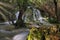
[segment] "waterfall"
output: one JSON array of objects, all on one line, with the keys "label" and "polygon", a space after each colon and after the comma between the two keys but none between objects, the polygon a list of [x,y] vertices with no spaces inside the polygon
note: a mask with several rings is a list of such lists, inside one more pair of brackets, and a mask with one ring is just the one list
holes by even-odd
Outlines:
[{"label": "waterfall", "polygon": [[16,20],[17,20],[19,15],[19,11],[15,14],[16,16]]},{"label": "waterfall", "polygon": [[33,9],[33,17],[34,21],[39,21],[37,22],[41,23],[45,25],[49,25],[49,24],[45,19],[47,18],[42,17],[41,13],[38,9],[34,8]]},{"label": "waterfall", "polygon": [[[42,15],[41,15],[41,11],[33,7],[28,7],[28,9],[31,9],[32,10],[32,13],[29,14],[27,13],[23,16],[24,17],[23,20],[25,20],[25,22],[27,22],[27,18],[29,20],[32,22],[34,21],[34,22],[38,22],[39,24],[42,23],[43,25],[50,25],[50,23],[47,21],[47,18],[42,17]],[[28,18],[30,16],[30,18]],[[30,18],[32,18],[32,20]],[[32,20],[34,20],[32,21]],[[30,15],[31,15],[31,16]]]},{"label": "waterfall", "polygon": [[37,21],[43,22],[42,21],[43,17],[41,16],[41,12],[37,9],[33,9],[33,16],[36,22]]},{"label": "waterfall", "polygon": [[[44,19],[46,18],[42,17],[41,12],[37,9],[32,7],[32,13],[28,14],[27,12],[26,14],[22,16],[22,19],[26,22],[28,18],[29,20],[28,16],[31,14],[33,15],[29,16],[35,21],[38,21],[39,23],[48,24]],[[21,32],[18,34],[12,37],[14,38],[11,40],[26,40],[27,36],[29,32],[28,30],[28,32],[26,31],[24,32],[21,33]],[[16,17],[16,21],[15,19],[14,22],[15,24],[18,19],[19,13],[19,12],[18,10],[16,14],[15,12]],[[11,21],[7,21],[7,22],[0,23],[1,24],[8,24],[9,25],[13,23]],[[11,34],[11,32],[2,30],[0,30],[0,32],[4,33],[5,32],[8,32],[6,33]],[[39,25],[33,23],[34,26],[32,27],[38,27],[39,28],[41,26],[37,26]],[[29,6],[28,8],[30,8]],[[32,21],[32,20],[31,19],[31,21]],[[17,32],[18,32],[18,31],[17,30]],[[12,34],[13,34],[13,33],[12,32]],[[2,32],[2,31],[3,31],[3,32]]]},{"label": "waterfall", "polygon": [[[46,18],[42,17],[41,12],[39,10],[33,7],[28,6],[28,9],[30,9],[31,7],[32,13],[29,14],[27,13],[26,14],[22,16],[23,21],[24,20],[24,22],[27,22],[27,20],[33,21],[32,20],[35,21],[35,22],[38,21],[40,23],[46,24],[47,22],[45,21]],[[16,23],[17,20],[18,19],[19,11],[17,11],[17,13],[14,14],[16,15],[16,20],[14,20],[14,23]],[[9,22],[3,22],[3,23],[0,23],[0,24],[9,24],[9,23],[12,24],[12,22],[10,21]],[[28,18],[29,15],[31,19]],[[31,16],[30,15],[31,14]],[[31,19],[33,19],[31,20]]]},{"label": "waterfall", "polygon": [[41,16],[41,12],[37,9],[34,8],[33,11],[33,17],[36,22],[38,20],[41,21],[43,17]]},{"label": "waterfall", "polygon": [[[0,23],[0,25],[5,24],[5,25],[9,25],[12,24],[12,21],[8,21]],[[15,12],[16,17],[16,21],[15,19],[14,22],[15,24],[18,18],[19,12],[19,10],[16,14]]]},{"label": "waterfall", "polygon": [[[31,11],[32,10],[31,16],[29,17],[33,18],[34,21],[37,21],[41,23],[45,23],[45,21],[43,21],[47,18],[42,17],[41,12],[37,9],[32,7]],[[22,17],[25,17],[23,18],[26,22],[28,20],[26,19],[32,20],[28,18],[29,16],[31,14],[26,14]],[[30,9],[30,7],[27,8]]]}]

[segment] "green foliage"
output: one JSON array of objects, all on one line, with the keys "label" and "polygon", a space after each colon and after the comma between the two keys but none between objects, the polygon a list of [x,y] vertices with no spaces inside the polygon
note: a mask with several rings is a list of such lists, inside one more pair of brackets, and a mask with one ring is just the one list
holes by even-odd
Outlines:
[{"label": "green foliage", "polygon": [[32,5],[32,6],[36,7],[41,8],[42,5],[46,4],[48,0],[29,0]]},{"label": "green foliage", "polygon": [[57,39],[57,37],[60,38],[59,36],[60,34],[60,30],[59,32],[60,28],[59,26],[58,29],[56,25],[52,25],[54,26],[47,26],[49,27],[43,26],[39,28],[32,27],[32,29],[30,29],[30,34],[29,32],[28,40],[51,40],[52,37],[52,40],[55,39]]},{"label": "green foliage", "polygon": [[[13,3],[13,0],[0,0],[0,11],[1,9],[0,14],[5,21],[11,20],[15,19],[15,15],[13,14],[17,13],[15,11],[17,10],[14,3],[15,3],[15,0],[14,1]],[[14,18],[13,19],[13,17],[14,17]]]},{"label": "green foliage", "polygon": [[50,18],[47,20],[51,23],[57,23],[57,19],[55,18]]},{"label": "green foliage", "polygon": [[38,39],[36,40],[41,40],[41,33],[42,35],[41,31],[40,31],[36,28],[33,27],[30,31],[28,38],[28,40],[33,40]]},{"label": "green foliage", "polygon": [[27,7],[28,3],[28,0],[17,0],[17,4],[19,7],[20,8],[25,7],[23,8]]}]

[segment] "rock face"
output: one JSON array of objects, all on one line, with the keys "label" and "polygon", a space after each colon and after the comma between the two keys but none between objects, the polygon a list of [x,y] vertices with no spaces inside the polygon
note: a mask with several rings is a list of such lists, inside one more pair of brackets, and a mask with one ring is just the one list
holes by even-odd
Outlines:
[{"label": "rock face", "polygon": [[22,32],[22,33],[15,35],[12,40],[26,40],[27,36],[29,32]]}]

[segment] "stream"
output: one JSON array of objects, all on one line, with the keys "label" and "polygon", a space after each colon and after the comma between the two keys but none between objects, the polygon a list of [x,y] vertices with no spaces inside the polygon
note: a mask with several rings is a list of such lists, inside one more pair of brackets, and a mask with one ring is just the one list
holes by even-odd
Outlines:
[{"label": "stream", "polygon": [[[13,37],[11,39],[7,38],[7,40],[26,40],[27,36],[29,33],[29,29],[25,29],[25,32],[24,29],[15,30],[13,31],[9,31],[1,29],[0,30],[0,35],[1,35],[0,38],[1,38],[1,36],[4,37],[2,36],[11,37],[9,36]],[[49,23],[44,20],[46,19],[42,17],[41,13],[38,9],[34,8],[31,9],[33,10],[32,17],[34,21],[38,21],[40,25],[40,23],[41,23],[45,25],[51,25]],[[4,26],[8,25],[11,25],[12,23],[13,22],[10,21],[6,22],[0,23],[0,25],[6,25]],[[15,14],[16,16],[16,20],[14,22],[15,24],[18,18],[19,12],[19,11]],[[28,17],[28,15],[27,15],[25,15],[23,16],[25,20],[24,20],[26,23],[27,19],[30,19],[26,17]],[[38,25],[34,24],[36,27],[40,27]],[[0,40],[4,40],[6,40],[2,38],[2,39],[0,39]],[[29,6],[28,8],[30,8]],[[21,31],[20,32],[20,30],[21,30]]]}]

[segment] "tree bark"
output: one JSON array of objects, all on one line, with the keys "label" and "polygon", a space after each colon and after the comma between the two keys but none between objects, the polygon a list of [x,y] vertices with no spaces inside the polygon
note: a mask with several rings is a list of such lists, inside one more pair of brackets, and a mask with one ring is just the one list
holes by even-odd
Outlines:
[{"label": "tree bark", "polygon": [[22,8],[20,9],[19,10],[19,14],[18,19],[16,25],[15,23],[16,27],[14,28],[17,28],[26,27],[24,22],[22,18],[22,17],[24,13],[24,9]]}]

